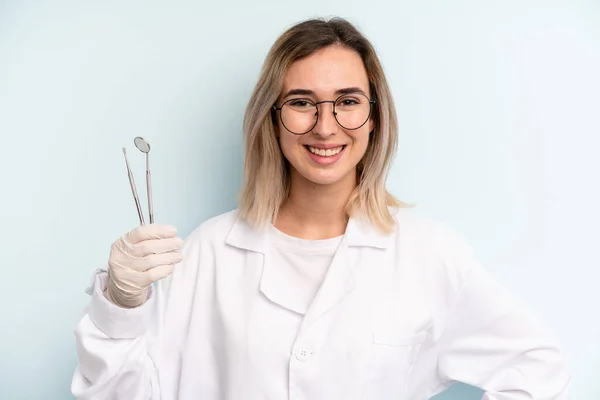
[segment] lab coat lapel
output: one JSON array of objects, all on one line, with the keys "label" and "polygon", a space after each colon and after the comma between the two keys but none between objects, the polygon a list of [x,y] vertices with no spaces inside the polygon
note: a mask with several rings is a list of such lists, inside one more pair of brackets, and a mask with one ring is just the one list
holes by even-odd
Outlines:
[{"label": "lab coat lapel", "polygon": [[313,301],[309,307],[306,313],[300,328],[300,335],[311,327],[316,320],[342,300],[343,298],[355,288],[355,284],[348,255],[348,249],[345,238],[341,242],[322,283]]},{"label": "lab coat lapel", "polygon": [[370,223],[356,218],[350,218],[344,236],[328,270],[317,294],[306,314],[300,329],[300,335],[310,328],[316,320],[344,299],[344,297],[353,291],[355,287],[354,273],[357,267],[358,257],[351,257],[352,252],[360,249],[357,248],[371,247],[383,249],[388,246],[391,237],[378,232]]},{"label": "lab coat lapel", "polygon": [[289,285],[281,276],[281,271],[277,265],[273,265],[273,259],[265,254],[263,268],[260,283],[260,291],[272,302],[299,314],[303,313],[304,307],[300,299],[293,295],[293,290],[290,290]]},{"label": "lab coat lapel", "polygon": [[[284,284],[284,280],[280,278],[280,272],[276,265],[273,265],[272,260],[267,254],[268,244],[268,233],[266,228],[260,229],[250,226],[239,218],[235,223],[227,238],[227,243],[235,247],[248,250],[247,263],[246,267],[262,270],[259,285],[260,292],[272,303],[300,314],[303,310],[302,304],[299,303],[299,299],[295,298],[290,295],[290,291]],[[268,220],[266,224],[272,223]]]}]

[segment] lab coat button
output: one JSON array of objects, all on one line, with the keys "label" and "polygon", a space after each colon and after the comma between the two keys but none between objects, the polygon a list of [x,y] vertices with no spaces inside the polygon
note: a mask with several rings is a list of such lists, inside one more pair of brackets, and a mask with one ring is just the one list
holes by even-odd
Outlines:
[{"label": "lab coat button", "polygon": [[295,354],[296,358],[300,361],[305,361],[309,358],[314,354],[313,352],[305,348],[298,348],[297,350],[296,348]]}]

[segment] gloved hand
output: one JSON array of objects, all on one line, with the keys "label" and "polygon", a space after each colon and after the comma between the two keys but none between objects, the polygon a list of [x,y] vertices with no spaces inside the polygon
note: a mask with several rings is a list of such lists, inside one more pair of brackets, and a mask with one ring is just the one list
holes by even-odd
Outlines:
[{"label": "gloved hand", "polygon": [[171,226],[151,224],[138,227],[128,232],[112,244],[108,266],[109,266],[107,288],[105,294],[106,298],[114,304],[124,308],[131,308],[136,307],[144,303],[147,297],[148,288],[152,283],[169,275],[174,270],[174,265],[182,260],[180,249],[183,243],[182,239],[176,236],[176,229]]}]

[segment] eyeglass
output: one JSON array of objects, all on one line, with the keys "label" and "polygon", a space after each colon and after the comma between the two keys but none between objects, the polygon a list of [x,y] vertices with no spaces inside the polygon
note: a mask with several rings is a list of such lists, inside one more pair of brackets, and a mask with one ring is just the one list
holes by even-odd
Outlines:
[{"label": "eyeglass", "polygon": [[298,135],[302,135],[311,131],[317,125],[319,114],[318,105],[325,103],[333,103],[333,116],[341,127],[347,130],[356,130],[362,127],[370,118],[372,111],[372,106],[375,101],[360,93],[341,94],[336,100],[326,100],[317,102],[304,98],[296,98],[290,99],[283,103],[281,107],[273,106],[273,109],[280,112],[280,118],[283,125],[289,132]]}]

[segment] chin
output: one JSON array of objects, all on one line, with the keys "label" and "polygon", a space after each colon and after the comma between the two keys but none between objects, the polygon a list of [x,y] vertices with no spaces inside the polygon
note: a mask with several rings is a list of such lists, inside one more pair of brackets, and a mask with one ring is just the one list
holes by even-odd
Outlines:
[{"label": "chin", "polygon": [[321,177],[306,177],[309,182],[319,185],[332,185],[340,181],[340,179],[339,178]]},{"label": "chin", "polygon": [[304,171],[301,174],[306,180],[312,183],[319,185],[332,185],[340,182],[345,181],[351,172],[342,173],[334,171],[312,171]]}]

